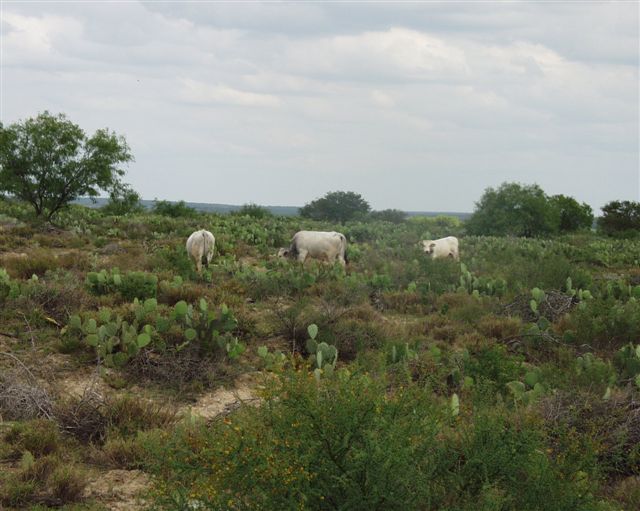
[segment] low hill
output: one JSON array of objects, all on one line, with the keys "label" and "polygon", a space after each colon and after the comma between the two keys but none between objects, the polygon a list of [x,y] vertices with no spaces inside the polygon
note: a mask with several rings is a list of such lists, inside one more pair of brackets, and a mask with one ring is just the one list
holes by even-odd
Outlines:
[{"label": "low hill", "polygon": [[[199,211],[220,213],[224,214],[233,212],[239,210],[243,206],[239,205],[212,203],[184,202],[187,206]],[[408,216],[423,216],[432,217],[442,215],[456,217],[462,219],[468,218],[471,214],[463,212],[439,212],[417,211],[407,211]],[[263,206],[274,215],[289,216],[296,216],[300,208],[297,206]],[[104,198],[98,198],[95,203],[88,198],[81,198],[74,203],[90,207],[100,207],[105,205],[108,199]],[[147,208],[152,208],[155,201],[149,200],[142,200],[141,203]],[[177,201],[167,201],[173,203]]]}]

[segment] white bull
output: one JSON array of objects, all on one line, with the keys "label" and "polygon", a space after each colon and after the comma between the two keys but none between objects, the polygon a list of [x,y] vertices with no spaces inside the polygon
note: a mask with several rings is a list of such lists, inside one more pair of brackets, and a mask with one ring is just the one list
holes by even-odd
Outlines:
[{"label": "white bull", "polygon": [[186,249],[189,256],[195,263],[198,273],[201,273],[203,264],[207,267],[213,256],[215,243],[215,239],[211,232],[202,229],[194,232],[190,235],[186,243]]},{"label": "white bull", "polygon": [[425,240],[421,241],[423,250],[426,254],[430,254],[432,259],[453,257],[452,258],[457,261],[459,260],[459,243],[457,238],[452,236],[447,237],[435,240]]},{"label": "white bull", "polygon": [[278,257],[286,257],[297,258],[298,261],[304,263],[307,257],[319,259],[325,259],[330,262],[339,261],[341,265],[345,266],[348,261],[346,252],[347,244],[346,238],[343,234],[336,232],[306,231],[299,231],[293,237],[289,248],[281,248],[278,253]]}]

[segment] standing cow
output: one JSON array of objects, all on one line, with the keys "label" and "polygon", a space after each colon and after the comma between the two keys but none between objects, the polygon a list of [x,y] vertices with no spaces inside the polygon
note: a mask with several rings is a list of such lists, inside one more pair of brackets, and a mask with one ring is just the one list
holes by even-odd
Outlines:
[{"label": "standing cow", "polygon": [[278,257],[286,257],[295,258],[300,262],[304,263],[307,257],[319,259],[325,259],[330,262],[339,261],[341,265],[345,266],[348,261],[346,252],[347,244],[346,238],[343,234],[336,232],[304,231],[299,231],[293,237],[289,248],[281,248],[278,253]]},{"label": "standing cow", "polygon": [[207,268],[213,256],[214,251],[215,239],[211,232],[202,229],[194,232],[190,235],[186,243],[187,252],[190,258],[195,262],[196,268],[198,273],[201,273],[203,263]]},{"label": "standing cow", "polygon": [[459,261],[459,243],[457,238],[452,236],[447,237],[435,240],[425,240],[421,241],[423,250],[426,254],[430,254],[432,259],[452,257],[454,260]]}]

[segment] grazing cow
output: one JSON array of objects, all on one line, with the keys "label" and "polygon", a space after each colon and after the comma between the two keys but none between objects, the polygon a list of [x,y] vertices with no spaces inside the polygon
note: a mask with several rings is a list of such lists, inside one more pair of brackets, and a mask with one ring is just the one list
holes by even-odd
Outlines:
[{"label": "grazing cow", "polygon": [[317,259],[325,259],[330,262],[339,261],[341,265],[345,266],[348,261],[346,252],[347,242],[343,234],[336,232],[304,231],[299,231],[292,237],[290,248],[281,248],[278,253],[278,257],[284,257],[297,258],[298,261],[303,263],[308,256]]},{"label": "grazing cow", "polygon": [[186,243],[187,252],[190,258],[195,262],[196,268],[198,273],[201,273],[203,263],[207,268],[213,256],[215,241],[215,239],[211,232],[202,229],[194,232],[190,235]]},{"label": "grazing cow", "polygon": [[434,240],[425,240],[421,241],[423,250],[426,254],[430,254],[432,259],[452,257],[454,260],[459,261],[459,243],[457,237],[450,236],[445,238]]}]

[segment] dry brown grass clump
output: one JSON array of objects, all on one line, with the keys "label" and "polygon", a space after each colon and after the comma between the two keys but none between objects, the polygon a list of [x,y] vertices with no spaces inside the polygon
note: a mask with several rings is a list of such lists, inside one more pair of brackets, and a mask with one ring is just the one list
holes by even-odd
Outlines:
[{"label": "dry brown grass clump", "polygon": [[7,372],[0,375],[0,420],[28,420],[38,418],[51,418],[53,415],[53,402],[51,397],[47,391],[42,386],[26,381],[18,376],[13,372]]},{"label": "dry brown grass clump", "polygon": [[544,399],[541,403],[541,411],[552,438],[562,438],[564,433],[569,432],[576,433],[586,442],[592,445],[598,457],[598,465],[609,478],[614,479],[622,477],[640,475],[640,396],[635,390],[629,389],[613,389],[607,399],[584,390],[576,392],[558,392]]},{"label": "dry brown grass clump", "polygon": [[[538,306],[539,315],[544,317],[550,321],[554,322],[569,312],[578,303],[576,298],[559,291],[552,290],[545,293],[545,298]],[[502,313],[506,316],[517,316],[526,322],[536,322],[539,316],[533,312],[530,305],[531,295],[527,293],[518,296],[510,303],[504,306]]]}]

